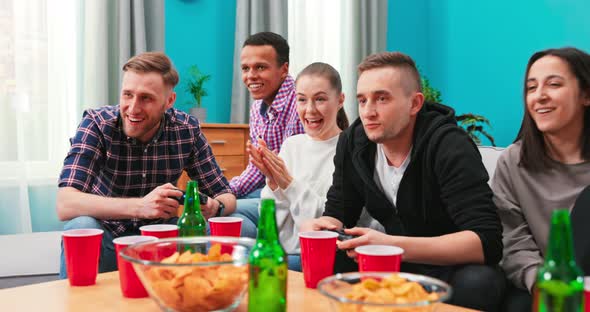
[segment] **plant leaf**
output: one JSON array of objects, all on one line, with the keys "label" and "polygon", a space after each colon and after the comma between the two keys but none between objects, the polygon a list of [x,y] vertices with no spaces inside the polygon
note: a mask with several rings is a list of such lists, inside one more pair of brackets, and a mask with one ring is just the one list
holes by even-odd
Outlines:
[{"label": "plant leaf", "polygon": [[189,66],[188,72],[186,86],[185,90],[191,94],[195,100],[197,107],[201,107],[201,101],[203,97],[208,95],[207,91],[204,87],[205,83],[211,79],[211,75],[203,74],[196,65]]}]

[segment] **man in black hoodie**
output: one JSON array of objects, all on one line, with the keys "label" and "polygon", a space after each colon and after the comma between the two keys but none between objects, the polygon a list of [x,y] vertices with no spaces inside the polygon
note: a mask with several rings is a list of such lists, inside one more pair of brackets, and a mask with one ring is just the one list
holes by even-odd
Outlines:
[{"label": "man in black hoodie", "polygon": [[[339,249],[346,250],[349,257],[356,258],[354,247],[368,244],[395,245],[404,249],[402,271],[428,275],[448,281],[455,289],[450,303],[488,311],[497,311],[504,291],[504,276],[497,266],[502,256],[502,228],[492,198],[492,192],[487,183],[489,178],[476,145],[456,123],[453,109],[443,105],[424,102],[419,75],[414,62],[410,57],[401,53],[386,52],[368,56],[358,67],[357,97],[360,117],[340,136],[334,161],[333,186],[329,189],[324,215],[301,226],[301,231],[348,228],[345,233],[359,237],[338,243]],[[364,206],[368,213],[385,227],[386,234],[366,228],[354,228]]]}]

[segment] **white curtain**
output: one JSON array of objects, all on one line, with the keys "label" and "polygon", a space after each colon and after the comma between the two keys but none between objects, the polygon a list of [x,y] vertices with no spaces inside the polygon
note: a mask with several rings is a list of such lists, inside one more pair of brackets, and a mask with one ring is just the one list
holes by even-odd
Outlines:
[{"label": "white curtain", "polygon": [[358,110],[356,100],[357,66],[363,58],[372,53],[384,51],[386,46],[387,8],[387,0],[290,0],[288,8],[288,29],[291,52],[290,72],[295,76],[306,66],[313,62],[324,62],[333,66],[340,74],[346,99],[344,107],[351,122],[358,118]]},{"label": "white curtain", "polygon": [[56,180],[65,154],[69,147],[68,139],[74,131],[81,111],[77,108],[78,88],[77,74],[78,68],[77,46],[78,12],[78,0],[2,0],[0,4],[0,75],[0,234],[29,233],[45,214],[55,216],[54,204],[47,205],[37,214],[30,211],[29,202],[38,198],[31,196],[32,189],[44,193],[47,188],[56,188]]},{"label": "white curtain", "polygon": [[83,109],[117,104],[122,64],[132,55],[149,50],[163,50],[164,34],[164,0],[110,0],[92,1],[70,0],[1,0],[0,5],[0,104],[0,234],[18,234],[57,230],[61,230],[62,226],[55,213],[55,198],[57,190],[57,182],[64,158],[69,148],[69,138],[73,136],[80,119]]},{"label": "white curtain", "polygon": [[358,116],[355,99],[356,81],[355,64],[351,61],[358,58],[357,51],[352,45],[359,40],[354,37],[359,33],[354,31],[350,17],[352,13],[350,9],[354,0],[325,0],[321,1],[309,0],[289,1],[289,39],[292,53],[291,58],[290,71],[295,76],[306,66],[314,62],[324,62],[330,64],[340,73],[343,84],[343,90],[346,98],[344,107],[351,122]]}]

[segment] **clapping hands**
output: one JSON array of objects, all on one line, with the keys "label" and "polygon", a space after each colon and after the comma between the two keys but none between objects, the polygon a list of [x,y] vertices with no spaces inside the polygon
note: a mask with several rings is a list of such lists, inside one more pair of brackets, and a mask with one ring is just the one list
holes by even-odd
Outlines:
[{"label": "clapping hands", "polygon": [[247,144],[247,148],[252,164],[258,168],[267,178],[267,185],[274,191],[278,187],[285,189],[290,185],[293,179],[288,170],[282,158],[279,157],[275,152],[268,149],[265,141],[261,139],[258,139],[258,146],[252,145],[250,141]]}]

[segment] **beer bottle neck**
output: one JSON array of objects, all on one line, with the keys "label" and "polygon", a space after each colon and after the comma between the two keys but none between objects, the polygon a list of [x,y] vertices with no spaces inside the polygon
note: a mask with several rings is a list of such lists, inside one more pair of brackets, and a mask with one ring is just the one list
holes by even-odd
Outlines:
[{"label": "beer bottle neck", "polygon": [[570,221],[569,210],[558,210],[553,213],[551,223],[547,253],[545,256],[545,262],[553,261],[557,265],[568,264],[575,261],[573,243],[573,239]]},{"label": "beer bottle neck", "polygon": [[198,186],[196,181],[191,180],[187,183],[187,187],[185,196],[184,207],[184,214],[201,214],[199,194],[198,191]]},{"label": "beer bottle neck", "polygon": [[257,239],[258,241],[273,242],[278,242],[278,232],[276,223],[275,210],[275,205],[274,200],[270,199],[263,199],[261,202],[261,207],[260,218],[258,226],[258,232]]}]

